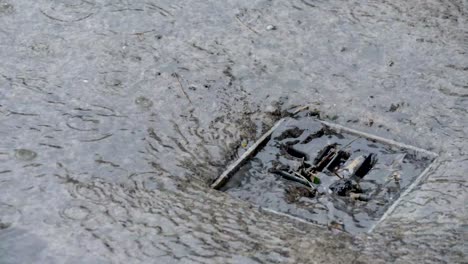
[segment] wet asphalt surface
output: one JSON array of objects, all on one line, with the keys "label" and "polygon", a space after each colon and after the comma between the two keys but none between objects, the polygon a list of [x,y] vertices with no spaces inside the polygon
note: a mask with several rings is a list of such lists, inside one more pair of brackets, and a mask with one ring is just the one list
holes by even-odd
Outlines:
[{"label": "wet asphalt surface", "polygon": [[[468,169],[468,36],[467,5],[457,1],[228,1],[143,1],[0,0],[0,263],[321,263],[378,263],[391,262],[460,263],[467,260],[467,186],[465,173]],[[319,111],[323,119],[434,151],[440,155],[438,163],[386,220],[369,235],[350,236],[267,213],[244,202],[208,188],[209,183],[250,144],[278,119],[278,113],[303,104],[310,104]]]}]

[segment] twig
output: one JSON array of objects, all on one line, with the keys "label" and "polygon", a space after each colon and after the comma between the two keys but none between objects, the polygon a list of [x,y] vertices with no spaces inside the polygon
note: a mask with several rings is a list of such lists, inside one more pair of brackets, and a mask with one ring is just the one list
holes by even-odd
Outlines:
[{"label": "twig", "polygon": [[282,170],[273,170],[271,172],[281,176],[284,178],[300,183],[308,187],[310,184],[310,182],[306,179],[301,178],[291,174]]},{"label": "twig", "polygon": [[248,26],[239,19],[238,15],[235,16],[235,17],[239,23],[249,30],[258,35],[260,35],[258,32]]},{"label": "twig", "polygon": [[358,137],[352,140],[348,143],[342,147],[338,149],[337,149],[333,152],[331,157],[333,158],[328,162],[327,166],[328,165],[333,162],[334,162],[334,160],[338,157],[338,153],[344,149],[349,146],[355,141],[361,137]]},{"label": "twig", "polygon": [[190,103],[192,104],[192,102],[188,95],[185,91],[181,82],[178,74],[177,73],[173,73],[172,76],[175,77],[178,82],[180,86],[180,88],[182,92]]},{"label": "twig", "polygon": [[341,179],[342,179],[344,178],[335,171],[334,172],[333,171],[334,175]]},{"label": "twig", "polygon": [[305,106],[300,106],[299,108],[292,112],[294,113],[291,114],[295,115],[298,114],[298,113],[303,111],[309,109],[311,105],[303,105]]},{"label": "twig", "polygon": [[300,173],[294,172],[294,173],[302,178],[306,181],[307,181],[308,185],[310,186],[312,190],[313,190],[317,189],[311,184],[309,180],[308,180],[302,175]]},{"label": "twig", "polygon": [[347,144],[339,149],[339,150],[337,151],[342,150],[347,147],[349,146],[355,141],[361,138],[362,137],[358,137],[352,140]]}]

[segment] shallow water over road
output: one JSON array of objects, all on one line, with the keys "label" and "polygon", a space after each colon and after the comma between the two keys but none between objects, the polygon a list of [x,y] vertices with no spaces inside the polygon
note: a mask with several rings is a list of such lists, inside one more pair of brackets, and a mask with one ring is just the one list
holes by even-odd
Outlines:
[{"label": "shallow water over road", "polygon": [[[467,6],[457,1],[330,2],[309,0],[204,2],[196,1],[138,1],[0,0],[0,193],[0,263],[38,263],[201,262],[266,263],[312,261],[337,263],[341,261],[386,262],[462,262],[467,252],[464,235],[467,229],[466,184],[468,133],[468,57]],[[243,202],[207,188],[208,184],[250,144],[275,122],[283,111],[305,104],[312,104],[324,119],[440,153],[439,164],[393,214],[369,236],[350,237],[313,226],[306,226],[266,213]]]}]

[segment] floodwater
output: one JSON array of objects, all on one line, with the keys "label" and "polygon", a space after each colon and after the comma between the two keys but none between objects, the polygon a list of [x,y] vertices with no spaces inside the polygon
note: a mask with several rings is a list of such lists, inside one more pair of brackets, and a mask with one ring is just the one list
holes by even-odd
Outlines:
[{"label": "floodwater", "polygon": [[[468,134],[468,44],[467,5],[460,1],[322,1],[318,0],[252,1],[86,0],[0,0],[0,263],[218,263],[393,262],[458,263],[466,261],[467,208]],[[323,119],[439,153],[438,164],[379,227],[370,234],[352,236],[297,222],[264,212],[226,194],[207,188],[213,180],[288,109],[305,104],[313,105]]]}]

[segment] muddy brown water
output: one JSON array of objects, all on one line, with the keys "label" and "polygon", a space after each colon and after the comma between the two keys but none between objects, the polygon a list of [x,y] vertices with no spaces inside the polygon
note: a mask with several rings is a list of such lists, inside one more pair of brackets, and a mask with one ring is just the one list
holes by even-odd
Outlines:
[{"label": "muddy brown water", "polygon": [[[317,1],[303,0],[281,1],[206,1],[14,0],[0,0],[0,263],[275,263],[342,262],[459,263],[466,260],[467,208],[466,203],[468,76],[467,6],[461,1]],[[313,104],[323,119],[440,153],[440,162],[371,235],[350,236],[304,225],[257,209],[224,193],[209,189],[208,184],[279,118],[282,112],[303,104]]]}]

